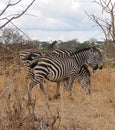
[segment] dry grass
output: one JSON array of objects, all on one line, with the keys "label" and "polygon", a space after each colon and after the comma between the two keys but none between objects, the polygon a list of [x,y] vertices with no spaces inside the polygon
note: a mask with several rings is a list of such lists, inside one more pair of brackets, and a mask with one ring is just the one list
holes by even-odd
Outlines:
[{"label": "dry grass", "polygon": [[[0,70],[1,75],[0,76],[0,130],[115,130],[115,69],[108,68],[101,70],[99,70],[92,74],[91,95],[86,95],[83,89],[79,85],[76,80],[74,84],[73,90],[74,100],[68,99],[68,93],[63,91],[63,86],[61,89],[61,99],[57,100],[47,101],[45,97],[38,86],[34,88],[32,94],[32,103],[30,106],[28,103],[28,97],[27,86],[29,82],[25,81],[26,73],[25,69],[18,66],[8,67],[3,66]],[[45,88],[47,89],[51,96],[53,96],[55,92],[56,84],[54,83],[48,82],[45,84]]]}]

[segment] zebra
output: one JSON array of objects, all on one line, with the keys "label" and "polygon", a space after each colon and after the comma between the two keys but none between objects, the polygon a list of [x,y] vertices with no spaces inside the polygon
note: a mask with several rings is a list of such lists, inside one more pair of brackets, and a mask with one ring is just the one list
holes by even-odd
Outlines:
[{"label": "zebra", "polygon": [[[48,94],[44,88],[43,83],[43,79],[46,79],[53,82],[59,82],[65,80],[67,80],[67,84],[68,84],[67,88],[69,88],[69,95],[71,98],[72,94],[72,86],[75,79],[78,75],[80,70],[83,65],[87,64],[92,67],[94,71],[95,70],[99,67],[101,66],[102,58],[102,56],[99,50],[94,47],[88,47],[75,52],[69,57],[62,58],[58,57],[48,57],[40,58],[36,65],[36,66],[33,67],[34,78],[33,79],[29,86],[29,90],[31,91],[33,87],[37,84],[39,84],[40,88],[46,96],[48,98],[50,98]],[[90,90],[88,87],[88,91],[90,94]],[[98,64],[99,63],[101,64]]]},{"label": "zebra", "polygon": [[38,58],[43,55],[41,51],[40,50],[30,49],[24,49],[26,50],[21,50],[23,51],[19,52],[19,57],[22,61],[23,63],[27,65],[31,64],[31,60],[32,62],[35,58],[39,57]]},{"label": "zebra", "polygon": [[[31,69],[36,65],[39,60],[40,57],[50,56],[51,58],[52,56],[59,57],[63,57],[63,58],[67,56],[69,56],[74,52],[71,50],[57,49],[55,49],[49,52],[50,51],[46,52],[48,51],[43,52],[45,51],[40,51],[33,49],[28,49],[24,50],[19,53],[19,57],[23,63],[27,65],[28,68],[30,73],[28,74],[32,76],[34,74],[31,73]],[[56,44],[55,42],[57,41],[53,42],[52,45],[55,43]]]},{"label": "zebra", "polygon": [[[33,56],[34,56],[35,60],[32,60],[32,61],[29,67],[30,68],[34,68],[32,67],[36,66],[37,62],[37,60],[38,62],[40,57],[38,55],[39,53],[34,50],[34,51],[30,51],[30,54],[29,55],[28,52],[24,52],[23,57],[24,55],[24,54],[28,54],[28,61],[29,59],[31,62],[31,59],[34,59],[30,57]],[[53,51],[52,50],[52,54],[53,56],[62,57],[70,56],[73,52],[74,51],[61,49],[57,49]],[[87,82],[87,79],[88,78],[84,78],[86,77],[82,75],[81,77],[83,77],[81,81],[81,85],[82,87],[82,82],[83,80],[85,84],[86,84],[87,87],[87,84],[85,82]],[[82,72],[87,72],[87,74],[84,74],[85,75],[90,75],[88,73],[91,73],[89,72],[88,72],[87,68],[85,66],[83,67],[84,71]],[[34,52],[35,55],[32,55],[31,53],[33,53]],[[59,87],[57,87],[57,91],[58,89]],[[59,86],[59,83],[57,83],[58,85]],[[33,75],[33,73],[30,74]],[[77,76],[80,77],[80,76],[81,75]],[[42,55],[41,53],[40,56]],[[86,81],[85,80],[83,79],[86,79]],[[51,57],[51,54],[50,55]]]},{"label": "zebra", "polygon": [[[80,80],[81,87],[85,88],[89,88],[86,86],[90,86],[90,73],[86,66],[82,66],[78,74],[78,77]],[[35,55],[32,55],[31,53],[33,53],[34,52],[35,54],[35,51],[30,51],[30,54],[29,54],[28,53],[29,52],[24,52],[23,57],[24,57],[24,53],[25,54],[28,54],[28,55],[29,56],[25,56],[26,57],[28,57],[28,59],[26,58],[23,59],[26,60],[24,59],[30,60],[30,65],[27,67],[31,68],[29,70],[29,76],[31,75],[34,79],[34,75],[31,70],[31,69],[35,67],[33,66],[36,66],[38,61],[42,54],[39,56],[38,55],[40,53],[36,52],[37,53],[39,53]],[[49,53],[51,54],[46,56],[50,56],[61,57],[63,58],[68,56],[72,56],[70,55],[74,52],[72,50],[60,49],[56,49],[51,52],[53,53]],[[59,90],[60,86],[60,82],[57,82],[56,94],[54,96],[55,99],[59,98],[60,96]],[[64,86],[66,86],[67,83],[66,79],[65,81],[62,82],[64,82]],[[33,58],[31,58],[31,56],[36,56]],[[31,59],[35,59],[33,60],[31,62]],[[86,94],[88,93],[86,90]],[[68,89],[66,87],[64,88]]]},{"label": "zebra", "polygon": [[[27,64],[31,69],[31,66],[36,65],[33,63],[36,63],[39,59],[40,57],[49,56],[61,57],[63,58],[67,56],[71,56],[74,52],[79,52],[79,50],[75,51],[63,49],[57,48],[59,49],[55,49],[50,52],[46,52],[38,50],[32,49],[28,49],[24,50],[19,53],[19,57],[23,62],[23,63]],[[102,60],[102,55],[100,51],[96,51],[99,53],[96,54],[96,52],[94,54],[96,58],[95,60],[98,60],[96,61],[98,64],[98,69],[102,69],[103,65]],[[95,47],[91,47],[91,48],[95,48],[95,50],[97,49]],[[98,56],[99,55],[101,56]]]}]

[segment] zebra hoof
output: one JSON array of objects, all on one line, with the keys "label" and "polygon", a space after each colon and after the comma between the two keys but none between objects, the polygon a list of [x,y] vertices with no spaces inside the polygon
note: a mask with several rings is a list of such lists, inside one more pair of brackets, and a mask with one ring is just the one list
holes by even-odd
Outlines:
[{"label": "zebra hoof", "polygon": [[60,99],[60,94],[56,94],[58,95],[54,95],[54,99]]},{"label": "zebra hoof", "polygon": [[86,95],[90,95],[91,93],[90,89],[89,89],[86,91]]},{"label": "zebra hoof", "polygon": [[47,100],[49,101],[53,100],[51,99],[51,98]]}]

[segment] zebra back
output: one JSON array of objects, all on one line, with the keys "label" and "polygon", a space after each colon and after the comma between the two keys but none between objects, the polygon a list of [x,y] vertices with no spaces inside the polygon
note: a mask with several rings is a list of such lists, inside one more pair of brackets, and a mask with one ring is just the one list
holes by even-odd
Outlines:
[{"label": "zebra back", "polygon": [[75,58],[77,63],[79,64],[79,66],[84,64],[88,65],[94,70],[95,70],[99,68],[100,69],[103,65],[102,54],[101,53],[97,48],[93,47],[86,47],[88,48],[84,48],[76,51],[71,54],[71,57]]},{"label": "zebra back", "polygon": [[72,50],[62,49],[54,49],[56,50],[52,51],[51,55],[53,56],[62,57],[62,58],[66,57],[71,56],[72,53],[73,55],[73,51]]}]

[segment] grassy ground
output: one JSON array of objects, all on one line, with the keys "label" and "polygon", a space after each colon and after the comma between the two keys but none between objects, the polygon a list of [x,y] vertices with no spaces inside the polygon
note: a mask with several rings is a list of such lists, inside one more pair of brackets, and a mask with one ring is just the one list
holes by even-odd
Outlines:
[{"label": "grassy ground", "polygon": [[[91,95],[86,95],[84,91],[76,80],[74,84],[73,90],[74,100],[70,100],[68,97],[68,92],[63,91],[63,84],[60,91],[61,93],[61,99],[55,100],[47,101],[45,97],[38,86],[34,88],[32,94],[32,103],[33,104],[29,105],[28,100],[28,96],[27,87],[30,82],[25,80],[26,74],[27,71],[23,68],[10,66],[8,67],[2,66],[0,69],[0,130],[45,130],[49,129],[56,130],[115,130],[115,69],[110,68],[106,68],[102,70],[99,70],[91,74]],[[45,87],[52,97],[55,93],[56,83],[46,82]],[[35,115],[36,119],[32,116]]]}]

